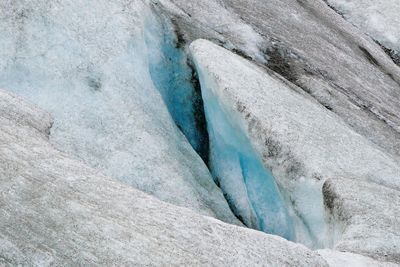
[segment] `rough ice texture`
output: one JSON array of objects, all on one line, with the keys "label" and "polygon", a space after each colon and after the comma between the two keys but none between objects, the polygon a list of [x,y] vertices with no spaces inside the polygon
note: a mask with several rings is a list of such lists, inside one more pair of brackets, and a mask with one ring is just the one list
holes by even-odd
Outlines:
[{"label": "rough ice texture", "polygon": [[[277,72],[309,94],[328,109],[337,114],[357,132],[393,155],[400,156],[400,80],[400,70],[384,52],[381,47],[345,20],[321,0],[273,0],[269,1],[253,0],[206,0],[198,1],[176,0],[153,0],[175,20],[183,37],[189,41],[199,38],[208,39]],[[248,49],[246,44],[249,39],[255,45],[252,49]],[[246,27],[246,35],[238,29]]]},{"label": "rough ice texture", "polygon": [[356,26],[383,45],[388,48],[400,52],[400,18],[399,14],[400,10],[400,1],[396,0],[325,0],[328,4],[342,15],[347,20]]},{"label": "rough ice texture", "polygon": [[[270,169],[282,191],[289,197],[295,211],[319,243],[326,246],[333,242],[333,247],[339,250],[362,254],[380,260],[400,263],[400,213],[399,203],[400,193],[400,168],[398,160],[382,150],[376,145],[357,133],[338,116],[325,108],[312,98],[271,71],[267,71],[236,55],[205,40],[198,40],[191,45],[191,52],[201,77],[202,85],[210,90],[228,116],[233,119],[250,140],[254,148],[262,158],[265,166]],[[300,235],[297,241],[304,242]],[[297,220],[296,229],[301,228]],[[325,182],[323,193],[321,186]],[[324,199],[324,207],[322,201],[322,192]]]},{"label": "rough ice texture", "polygon": [[0,92],[0,266],[57,266],[61,265],[74,266],[245,266],[327,266],[326,262],[317,254],[300,245],[289,242],[279,237],[269,235],[244,228],[226,224],[213,218],[201,216],[188,209],[168,204],[118,181],[104,176],[97,171],[59,151],[48,140],[48,130],[52,122],[49,115],[28,103],[4,91]]},{"label": "rough ice texture", "polygon": [[38,0],[32,1],[0,1],[0,86],[25,97],[52,114],[55,120],[51,130],[50,141],[60,149],[73,155],[106,174],[167,201],[233,223],[239,223],[230,210],[222,194],[213,181],[205,165],[175,125],[160,95],[154,85],[149,71],[148,48],[145,41],[145,33],[155,39],[163,38],[156,29],[161,28],[160,21],[153,15],[146,2],[121,0],[109,1],[56,1]]}]

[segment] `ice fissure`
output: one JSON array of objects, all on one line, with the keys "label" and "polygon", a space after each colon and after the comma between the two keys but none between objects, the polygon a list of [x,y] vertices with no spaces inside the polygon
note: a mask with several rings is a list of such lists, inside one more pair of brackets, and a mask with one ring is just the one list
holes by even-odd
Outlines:
[{"label": "ice fissure", "polygon": [[149,63],[150,73],[154,84],[162,96],[167,107],[172,117],[180,131],[185,135],[189,142],[207,165],[208,161],[209,147],[208,133],[207,133],[200,87],[196,73],[182,46],[184,41],[180,38],[175,26],[166,18],[159,14],[158,18],[158,26],[149,21],[148,29],[145,33],[145,38],[148,49]]},{"label": "ice fissure", "polygon": [[[247,227],[263,231],[272,234],[281,236],[289,240],[303,243],[311,247],[324,247],[315,235],[315,230],[308,220],[300,217],[297,212],[291,204],[290,196],[277,183],[271,172],[264,165],[261,158],[253,148],[251,142],[238,124],[235,118],[229,115],[220,104],[202,77],[201,71],[188,55],[187,47],[173,23],[160,16],[161,30],[157,33],[156,29],[149,31],[146,37],[147,44],[150,48],[149,61],[153,81],[160,92],[176,124],[197,152],[207,164],[216,184],[221,188],[227,201],[233,212]],[[155,33],[163,37],[155,39]]]}]

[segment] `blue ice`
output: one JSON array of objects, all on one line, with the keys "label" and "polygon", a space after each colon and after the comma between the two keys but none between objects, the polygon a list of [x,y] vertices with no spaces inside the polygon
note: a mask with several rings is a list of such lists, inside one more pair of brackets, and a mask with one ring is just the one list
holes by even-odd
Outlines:
[{"label": "blue ice", "polygon": [[202,91],[209,134],[210,142],[210,167],[215,180],[221,187],[231,207],[237,216],[248,226],[272,234],[278,235],[290,240],[295,240],[294,227],[285,205],[283,198],[271,172],[264,167],[259,157],[252,147],[250,142],[240,128],[235,122],[235,119],[229,116],[227,112],[223,110],[216,97],[212,94],[210,90],[204,87],[202,82]]},{"label": "blue ice", "polygon": [[161,94],[168,109],[173,119],[178,127],[186,137],[197,153],[205,159],[208,153],[208,137],[206,133],[203,111],[202,101],[200,92],[195,90],[193,83],[193,74],[192,70],[188,65],[188,61],[185,51],[179,47],[178,39],[173,26],[169,20],[159,17],[159,21],[160,25],[148,25],[145,38],[147,44],[149,55],[149,63],[150,73],[154,84]]}]

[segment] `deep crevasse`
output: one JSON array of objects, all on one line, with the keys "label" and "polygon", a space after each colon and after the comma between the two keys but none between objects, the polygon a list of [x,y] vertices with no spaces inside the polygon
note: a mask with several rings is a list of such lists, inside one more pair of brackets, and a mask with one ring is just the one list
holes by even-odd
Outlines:
[{"label": "deep crevasse", "polygon": [[168,19],[158,12],[158,25],[151,21],[147,21],[145,35],[145,39],[149,57],[149,69],[154,84],[162,96],[167,107],[178,128],[181,130],[195,150],[203,159],[207,164],[209,151],[208,148],[208,138],[200,89],[197,83],[196,73],[189,65],[190,63],[184,50],[179,41],[173,25]]}]

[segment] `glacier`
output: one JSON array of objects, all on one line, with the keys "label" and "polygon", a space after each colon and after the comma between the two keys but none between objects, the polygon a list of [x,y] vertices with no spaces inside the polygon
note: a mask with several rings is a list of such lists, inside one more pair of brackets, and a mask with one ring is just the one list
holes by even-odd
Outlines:
[{"label": "glacier", "polygon": [[271,1],[249,0],[90,0],[86,1],[0,0],[0,230],[0,265],[125,265],[216,266],[395,266],[400,263],[400,179],[400,74],[398,53],[396,1],[287,0]]},{"label": "glacier", "polygon": [[[200,38],[209,40],[253,61],[267,70],[273,70],[311,96],[322,105],[339,116],[358,133],[364,136],[384,150],[396,157],[400,157],[400,108],[397,101],[400,97],[399,87],[400,79],[400,70],[377,43],[346,21],[321,0],[315,1],[306,0],[298,1],[291,0],[271,1],[249,0],[207,0],[197,1],[175,0],[152,0],[178,25],[182,37],[189,43]],[[380,1],[378,3],[391,5],[391,1]]]},{"label": "glacier", "polygon": [[190,60],[187,56],[180,42],[178,34],[175,30],[173,25],[166,16],[158,12],[157,25],[153,20],[146,23],[145,39],[149,57],[149,70],[154,84],[161,94],[168,109],[177,126],[187,138],[191,145],[207,164],[208,158],[208,136],[206,127],[202,100],[199,85],[198,87],[196,74],[190,66]]}]

